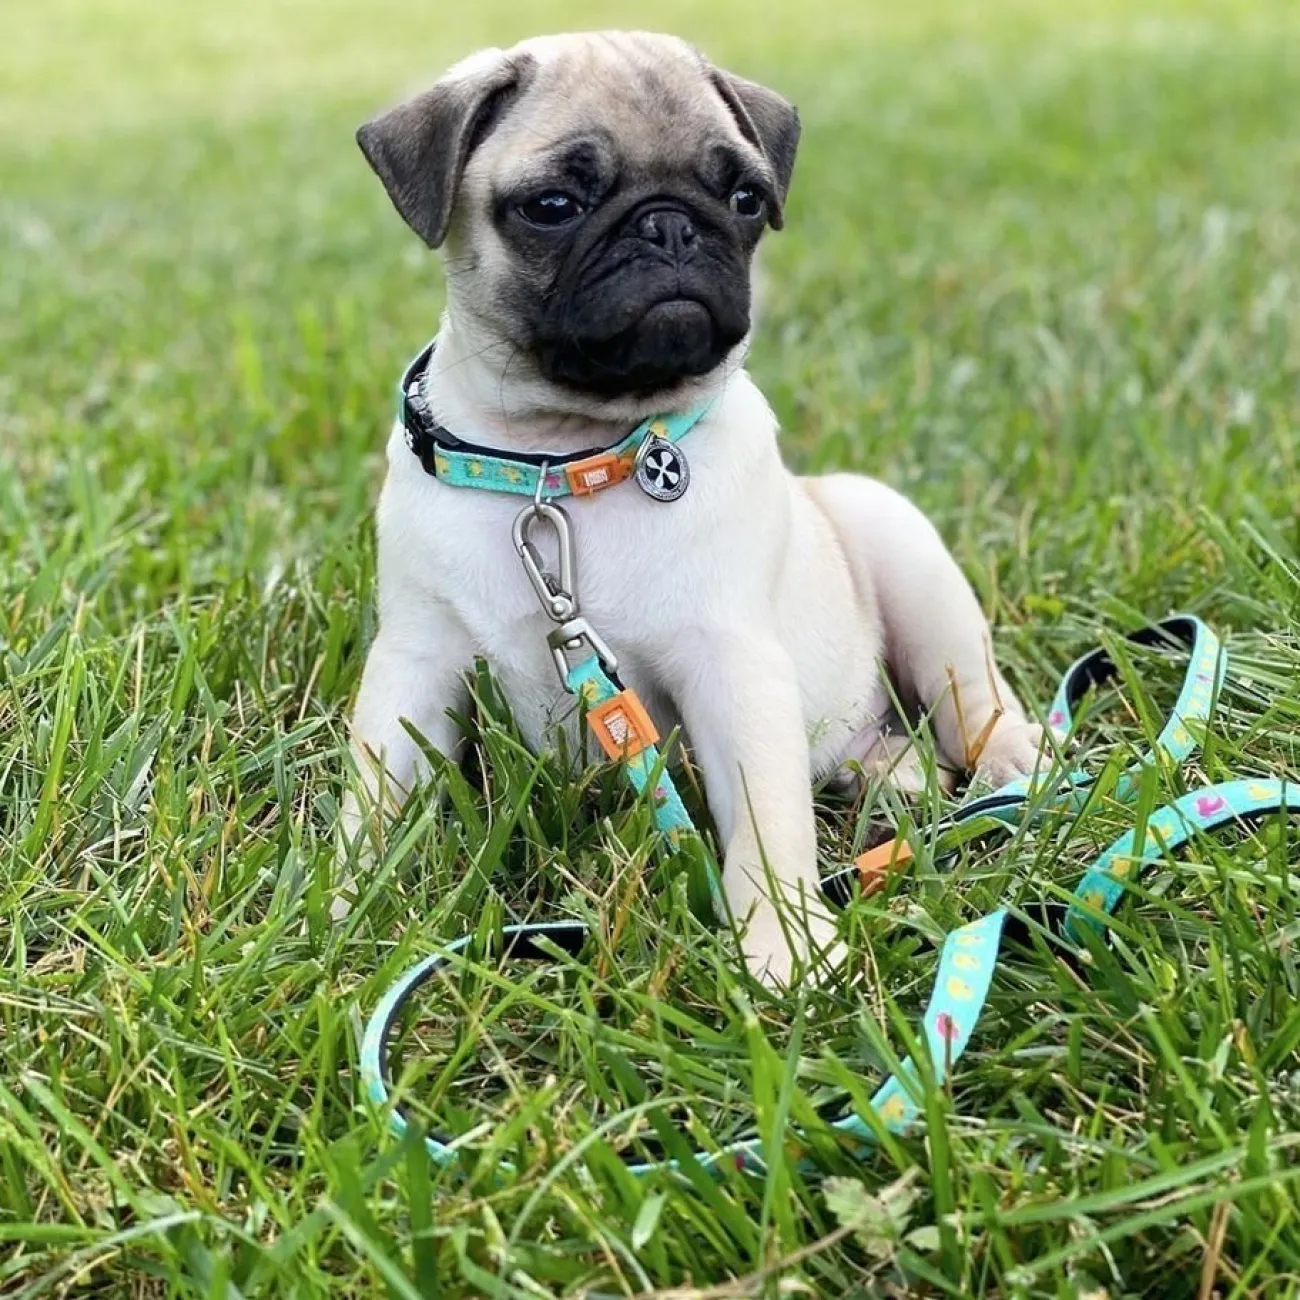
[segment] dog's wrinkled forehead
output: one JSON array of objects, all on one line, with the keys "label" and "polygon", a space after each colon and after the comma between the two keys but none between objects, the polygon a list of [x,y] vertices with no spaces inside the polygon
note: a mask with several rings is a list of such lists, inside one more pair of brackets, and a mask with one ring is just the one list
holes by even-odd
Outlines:
[{"label": "dog's wrinkled forehead", "polygon": [[508,181],[513,170],[526,172],[532,160],[551,156],[555,150],[589,136],[596,148],[617,152],[617,162],[631,168],[654,170],[686,167],[708,143],[726,143],[750,153],[758,167],[765,161],[745,136],[711,76],[710,66],[696,50],[677,38],[638,33],[603,33],[564,38],[548,37],[528,41],[498,57],[527,60],[516,102],[480,147],[469,168],[474,173]]},{"label": "dog's wrinkled forehead", "polygon": [[759,183],[768,200],[768,224],[779,229],[799,136],[798,112],[776,92],[713,66],[698,52],[678,38],[643,33],[605,32],[534,38],[507,50],[486,49],[455,66],[431,89],[361,126],[357,140],[403,218],[433,248],[447,238],[463,181],[478,200],[489,196],[489,181],[508,189],[511,176],[546,160],[547,150],[584,135],[608,148],[625,171],[680,175],[711,150],[731,150],[734,174]]}]

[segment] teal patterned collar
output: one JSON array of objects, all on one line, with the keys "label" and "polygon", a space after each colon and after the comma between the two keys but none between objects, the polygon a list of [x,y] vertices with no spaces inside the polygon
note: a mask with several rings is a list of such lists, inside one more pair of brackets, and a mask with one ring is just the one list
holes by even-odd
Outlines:
[{"label": "teal patterned collar", "polygon": [[659,501],[679,499],[689,484],[689,465],[678,444],[709,411],[711,401],[681,413],[650,417],[611,447],[550,456],[504,451],[472,444],[450,433],[436,421],[421,393],[420,382],[436,345],[431,342],[405,370],[398,392],[398,418],[404,427],[407,444],[428,474],[452,486],[484,489],[539,498],[589,495],[633,477],[646,494]]}]

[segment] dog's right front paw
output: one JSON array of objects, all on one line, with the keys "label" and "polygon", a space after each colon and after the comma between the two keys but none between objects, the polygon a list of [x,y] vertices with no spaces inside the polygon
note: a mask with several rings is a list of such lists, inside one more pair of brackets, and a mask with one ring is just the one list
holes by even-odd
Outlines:
[{"label": "dog's right front paw", "polygon": [[789,990],[792,986],[796,963],[805,976],[818,983],[843,964],[848,950],[838,938],[835,923],[827,916],[809,913],[806,917],[787,916],[783,926],[781,917],[770,903],[764,902],[754,910],[744,931],[741,946],[748,970],[759,981],[774,989]]},{"label": "dog's right front paw", "polygon": [[335,847],[335,880],[329,907],[330,920],[337,924],[346,919],[351,912],[359,896],[356,870],[373,865],[375,855],[372,820],[363,811],[361,802],[355,791],[349,790],[344,797],[336,830]]}]

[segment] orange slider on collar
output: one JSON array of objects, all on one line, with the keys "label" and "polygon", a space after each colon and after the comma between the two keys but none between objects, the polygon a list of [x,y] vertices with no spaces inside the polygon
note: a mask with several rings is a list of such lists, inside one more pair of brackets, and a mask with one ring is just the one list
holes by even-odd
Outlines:
[{"label": "orange slider on collar", "polygon": [[635,467],[634,458],[607,452],[582,459],[563,468],[573,496],[588,495],[623,481],[630,477]]}]

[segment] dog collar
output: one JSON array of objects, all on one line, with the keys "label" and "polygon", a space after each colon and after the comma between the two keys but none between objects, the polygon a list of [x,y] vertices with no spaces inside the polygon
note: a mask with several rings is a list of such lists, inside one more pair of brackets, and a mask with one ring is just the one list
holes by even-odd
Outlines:
[{"label": "dog collar", "polygon": [[399,386],[397,416],[404,428],[407,445],[428,474],[451,486],[483,489],[539,498],[589,495],[633,477],[646,494],[661,501],[677,500],[689,485],[689,464],[677,444],[701,420],[713,403],[707,402],[682,413],[650,417],[613,446],[564,454],[549,455],[502,451],[470,443],[450,433],[436,421],[423,397],[420,382],[434,350],[436,340],[424,348],[405,371]]}]

